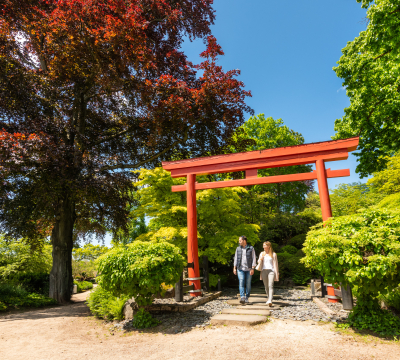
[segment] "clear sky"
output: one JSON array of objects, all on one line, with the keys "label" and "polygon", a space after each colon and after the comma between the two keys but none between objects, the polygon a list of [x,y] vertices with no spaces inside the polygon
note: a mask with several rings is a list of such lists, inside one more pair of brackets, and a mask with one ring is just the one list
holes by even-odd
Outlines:
[{"label": "clear sky", "polygon": [[[334,133],[334,120],[344,115],[344,108],[350,105],[341,81],[332,69],[341,56],[341,49],[366,28],[366,12],[356,0],[337,0],[333,2],[317,0],[292,1],[286,0],[275,1],[265,0],[215,0],[216,20],[212,31],[225,53],[219,62],[225,70],[241,69],[240,79],[252,93],[252,98],[248,98],[248,104],[254,109],[256,114],[263,113],[276,119],[281,118],[288,127],[303,134],[306,143],[330,140]],[[329,179],[329,187],[334,188],[336,184],[343,182],[347,183],[360,180],[355,170],[357,164],[355,156],[351,155],[348,160],[328,163],[327,167],[334,169],[350,168],[351,176],[347,178]],[[185,42],[184,51],[195,64],[201,61],[198,55],[205,47],[201,40],[191,43]]]},{"label": "clear sky", "polygon": [[[340,80],[332,69],[341,56],[341,49],[366,28],[366,12],[356,0],[337,0],[333,2],[314,0],[295,1],[291,0],[215,0],[216,20],[212,31],[225,53],[219,62],[225,70],[241,69],[240,79],[252,93],[252,98],[248,98],[248,104],[254,109],[256,114],[263,113],[276,119],[281,118],[288,127],[303,134],[306,143],[330,140],[334,133],[334,121],[342,116],[350,102]],[[350,168],[351,177],[328,179],[328,186],[332,189],[339,183],[346,183],[361,181],[355,171],[357,165],[356,156],[350,155],[348,160],[327,163],[327,167],[334,169]],[[186,41],[183,49],[191,61],[197,63],[201,61],[198,55],[206,48],[203,42],[199,40],[191,43]],[[108,235],[105,242],[109,247],[110,239]]]}]

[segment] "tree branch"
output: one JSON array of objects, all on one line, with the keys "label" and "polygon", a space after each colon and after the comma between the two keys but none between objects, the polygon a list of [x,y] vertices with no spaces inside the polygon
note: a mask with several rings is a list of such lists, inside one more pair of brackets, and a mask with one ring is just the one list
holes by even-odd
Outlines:
[{"label": "tree branch", "polygon": [[110,166],[106,166],[100,169],[100,171],[108,170],[127,169],[135,169],[146,164],[147,163],[152,161],[156,159],[164,154],[168,151],[173,148],[180,143],[184,143],[187,141],[188,137],[188,129],[186,129],[184,136],[182,139],[176,141],[162,151],[142,161],[135,164],[121,164]]}]

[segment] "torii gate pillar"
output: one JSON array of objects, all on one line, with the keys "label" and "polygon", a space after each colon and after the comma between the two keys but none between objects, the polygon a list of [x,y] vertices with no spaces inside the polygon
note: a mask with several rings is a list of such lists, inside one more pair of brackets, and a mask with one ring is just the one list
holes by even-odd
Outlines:
[{"label": "torii gate pillar", "polygon": [[194,286],[194,290],[190,293],[192,296],[196,296],[201,295],[201,284],[199,267],[198,252],[197,225],[196,195],[195,183],[196,183],[196,174],[187,174],[187,218],[188,232],[187,243],[188,265],[188,277],[191,282]]},{"label": "torii gate pillar", "polygon": [[316,167],[318,187],[323,221],[325,221],[332,217],[332,213],[329,195],[325,165],[323,160],[316,160]]}]

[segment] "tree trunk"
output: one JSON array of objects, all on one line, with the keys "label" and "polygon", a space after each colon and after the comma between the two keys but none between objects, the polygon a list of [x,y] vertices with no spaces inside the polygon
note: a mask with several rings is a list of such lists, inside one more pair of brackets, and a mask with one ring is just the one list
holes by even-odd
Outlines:
[{"label": "tree trunk", "polygon": [[58,213],[56,218],[56,222],[52,231],[51,239],[53,250],[52,249],[53,264],[50,276],[50,284],[49,297],[53,298],[59,303],[66,303],[70,301],[73,283],[72,272],[72,258],[73,236],[73,230],[75,218],[73,201],[67,195],[59,202],[58,209]]}]

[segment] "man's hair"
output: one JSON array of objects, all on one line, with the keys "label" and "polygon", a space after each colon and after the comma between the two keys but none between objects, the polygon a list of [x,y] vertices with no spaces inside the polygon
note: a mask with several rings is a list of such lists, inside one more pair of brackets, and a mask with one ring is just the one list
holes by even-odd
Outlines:
[{"label": "man's hair", "polygon": [[247,243],[247,237],[243,235],[244,236],[240,236],[241,239],[246,241]]}]

